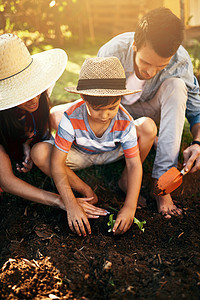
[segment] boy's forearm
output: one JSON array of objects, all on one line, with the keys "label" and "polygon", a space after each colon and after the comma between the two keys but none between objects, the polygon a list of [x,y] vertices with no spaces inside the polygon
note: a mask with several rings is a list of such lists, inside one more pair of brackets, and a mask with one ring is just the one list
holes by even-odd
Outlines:
[{"label": "boy's forearm", "polygon": [[65,166],[61,166],[55,165],[53,162],[52,167],[52,176],[57,188],[60,195],[64,203],[66,208],[67,208],[76,201],[76,199],[73,193],[69,183],[68,177],[66,171]]},{"label": "boy's forearm", "polygon": [[127,186],[127,192],[125,201],[124,206],[126,206],[128,207],[135,212],[137,207],[137,203],[140,191],[142,179],[142,165],[140,164],[136,167],[132,166],[128,168],[127,167],[128,176],[127,181],[128,179]]}]

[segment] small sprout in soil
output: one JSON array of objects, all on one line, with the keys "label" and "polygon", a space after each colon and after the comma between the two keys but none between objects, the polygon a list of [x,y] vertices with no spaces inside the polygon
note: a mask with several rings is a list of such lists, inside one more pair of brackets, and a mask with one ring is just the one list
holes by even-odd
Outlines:
[{"label": "small sprout in soil", "polygon": [[114,287],[115,286],[114,282],[112,278],[109,279],[109,284]]},{"label": "small sprout in soil", "polygon": [[[111,227],[108,229],[108,232],[112,232],[114,225],[116,220],[113,219],[114,214],[111,214],[109,217],[109,222],[106,224]],[[139,228],[143,233],[145,229],[144,227],[143,229],[143,225],[146,224],[146,221],[144,221],[140,222],[137,218],[134,217],[134,222]]]},{"label": "small sprout in soil", "polygon": [[116,220],[113,219],[114,214],[111,214],[109,217],[109,222],[106,224],[111,227],[108,229],[108,232],[111,232],[112,231]]},{"label": "small sprout in soil", "polygon": [[146,222],[145,220],[141,222],[136,218],[134,216],[134,222],[139,228],[143,233],[145,229],[144,227],[143,229],[143,225],[147,223]]}]

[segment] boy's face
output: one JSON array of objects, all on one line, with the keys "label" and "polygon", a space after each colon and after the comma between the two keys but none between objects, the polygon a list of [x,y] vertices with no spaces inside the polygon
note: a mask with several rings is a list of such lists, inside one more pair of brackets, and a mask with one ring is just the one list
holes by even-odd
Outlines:
[{"label": "boy's face", "polygon": [[169,63],[172,57],[166,58],[160,57],[152,48],[149,44],[142,46],[138,51],[135,43],[133,43],[133,49],[135,53],[134,60],[134,67],[136,75],[139,79],[144,80],[148,80],[152,78],[159,72],[165,68]]},{"label": "boy's face", "polygon": [[102,107],[92,107],[86,100],[86,105],[89,118],[94,122],[101,124],[105,124],[110,123],[110,121],[114,118],[118,111],[121,100],[121,98],[113,104],[110,104],[106,106]]}]

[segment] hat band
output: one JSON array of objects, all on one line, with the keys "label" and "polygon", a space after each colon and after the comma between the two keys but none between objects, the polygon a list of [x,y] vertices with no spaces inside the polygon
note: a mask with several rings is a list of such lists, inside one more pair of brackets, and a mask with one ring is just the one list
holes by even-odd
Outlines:
[{"label": "hat band", "polygon": [[122,90],[126,89],[125,85],[126,81],[126,78],[112,78],[110,79],[79,79],[77,87],[77,90],[81,90],[96,89],[107,89],[118,90]]},{"label": "hat band", "polygon": [[1,79],[0,80],[1,81],[8,79],[15,76],[16,75],[17,75],[25,70],[32,64],[33,60],[33,59],[32,57],[31,61],[25,68],[18,72],[12,75],[5,78]]}]

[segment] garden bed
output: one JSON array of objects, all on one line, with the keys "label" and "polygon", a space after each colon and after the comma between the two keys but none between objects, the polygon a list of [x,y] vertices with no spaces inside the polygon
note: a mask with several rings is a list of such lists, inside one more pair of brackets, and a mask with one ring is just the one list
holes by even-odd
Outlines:
[{"label": "garden bed", "polygon": [[[137,210],[136,217],[141,221],[146,220],[144,233],[134,224],[128,232],[120,237],[108,232],[108,217],[103,217],[90,221],[93,233],[85,238],[78,237],[69,230],[66,213],[58,209],[29,202],[4,193],[0,202],[0,265],[1,269],[0,282],[1,299],[121,299],[199,299],[200,291],[199,221],[200,209],[200,173],[185,176],[183,183],[173,194],[176,204],[183,209],[183,215],[166,220],[156,212],[156,206],[154,202],[149,196],[151,178],[148,166],[144,168],[144,177],[142,187],[142,192],[147,198],[148,208]],[[111,170],[120,169],[123,162],[119,162],[110,166],[109,172],[106,166],[101,167],[101,177],[97,167],[87,170],[88,178],[84,173],[85,180],[94,187],[99,198],[99,206],[106,208],[112,213],[122,205],[124,200],[124,194],[117,188],[117,176],[112,175]],[[56,189],[51,180],[44,176],[41,172],[34,168],[35,176],[42,187],[51,190]],[[108,172],[111,179],[106,178]]]}]

